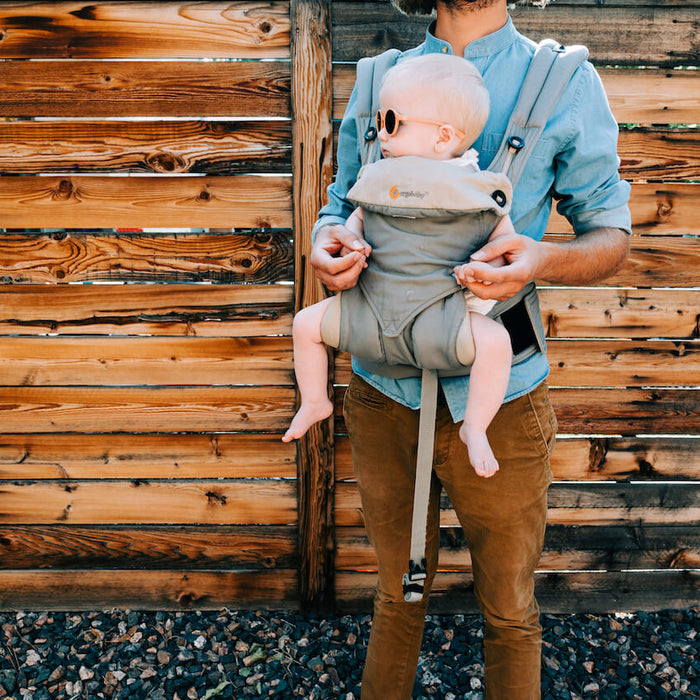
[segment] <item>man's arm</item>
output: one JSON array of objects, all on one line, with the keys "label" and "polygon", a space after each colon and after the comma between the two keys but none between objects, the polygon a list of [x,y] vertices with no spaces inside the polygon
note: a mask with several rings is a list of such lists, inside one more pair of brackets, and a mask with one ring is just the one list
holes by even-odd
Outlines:
[{"label": "man's arm", "polygon": [[[537,280],[566,285],[587,285],[602,280],[615,272],[625,263],[629,250],[629,236],[626,231],[614,228],[595,228],[569,241],[559,243],[539,241],[514,233],[494,238],[472,256],[471,262],[463,267],[468,289],[481,298],[503,300],[510,298],[532,280]],[[505,256],[508,264],[502,267],[492,267],[487,262],[501,255]]]}]

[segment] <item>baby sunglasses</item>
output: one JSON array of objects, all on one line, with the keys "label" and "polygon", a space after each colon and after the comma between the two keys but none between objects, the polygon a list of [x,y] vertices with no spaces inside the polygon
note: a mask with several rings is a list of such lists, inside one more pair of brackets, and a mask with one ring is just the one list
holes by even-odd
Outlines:
[{"label": "baby sunglasses", "polygon": [[[378,110],[376,116],[376,124],[378,132],[385,128],[389,136],[394,136],[397,132],[401,123],[410,121],[415,122],[435,125],[440,126],[448,126],[443,122],[406,116],[397,113],[394,109],[390,108],[385,111]],[[452,127],[459,139],[463,139],[465,135],[463,131]]]}]

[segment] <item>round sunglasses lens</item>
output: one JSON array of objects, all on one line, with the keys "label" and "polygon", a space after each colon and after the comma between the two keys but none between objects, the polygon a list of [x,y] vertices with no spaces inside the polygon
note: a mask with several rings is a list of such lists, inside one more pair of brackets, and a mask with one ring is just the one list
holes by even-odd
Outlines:
[{"label": "round sunglasses lens", "polygon": [[395,134],[397,125],[396,114],[392,109],[388,109],[384,115],[385,123],[385,127],[388,134],[393,136]]}]

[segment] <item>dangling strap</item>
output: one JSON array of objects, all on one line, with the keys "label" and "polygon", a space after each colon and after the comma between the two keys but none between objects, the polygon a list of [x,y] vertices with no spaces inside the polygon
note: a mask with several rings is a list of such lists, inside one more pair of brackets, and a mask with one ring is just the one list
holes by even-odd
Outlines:
[{"label": "dangling strap", "polygon": [[[588,50],[582,46],[565,47],[552,40],[543,40],[532,59],[500,147],[488,170],[505,173],[510,179],[514,189],[530,155],[543,130],[550,115],[578,66],[588,58]],[[403,591],[406,602],[422,601],[427,573],[427,566],[425,553],[428,505],[432,467],[437,401],[438,380],[436,371],[423,369],[415,488],[413,508],[409,571],[402,576]],[[522,291],[522,297],[535,286],[531,284]]]},{"label": "dangling strap", "polygon": [[438,378],[437,370],[423,368],[422,373],[417,458],[414,493],[409,570],[403,577],[403,589],[404,597],[407,603],[422,600],[427,570],[425,554],[426,542],[426,531],[433,458],[435,428],[437,408]]}]

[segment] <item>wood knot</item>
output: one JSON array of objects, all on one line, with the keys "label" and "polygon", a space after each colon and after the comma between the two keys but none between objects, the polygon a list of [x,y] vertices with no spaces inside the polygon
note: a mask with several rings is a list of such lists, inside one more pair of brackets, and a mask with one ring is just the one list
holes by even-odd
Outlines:
[{"label": "wood knot", "polygon": [[210,201],[212,197],[211,193],[205,188],[200,193],[197,197],[198,201]]},{"label": "wood knot", "polygon": [[658,203],[657,210],[657,214],[658,218],[663,220],[669,218],[673,210],[672,202],[664,201]]},{"label": "wood knot", "polygon": [[206,493],[209,505],[226,505],[227,501],[226,496],[222,494],[215,491],[211,491]]},{"label": "wood knot", "polygon": [[61,180],[58,186],[57,191],[57,199],[69,199],[73,192],[73,186],[70,180]]},{"label": "wood knot", "polygon": [[187,169],[184,160],[175,154],[167,152],[157,154],[147,157],[147,164],[154,172],[167,173],[183,172]]}]

